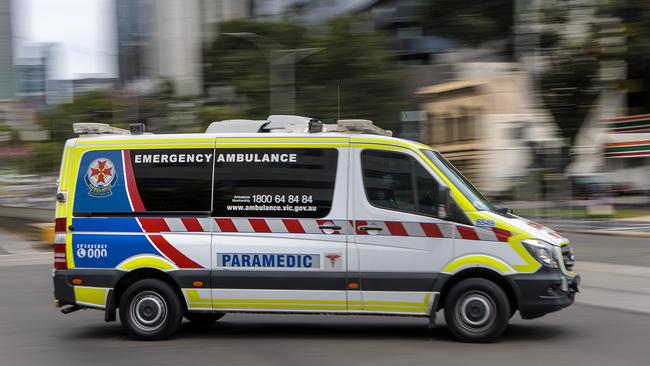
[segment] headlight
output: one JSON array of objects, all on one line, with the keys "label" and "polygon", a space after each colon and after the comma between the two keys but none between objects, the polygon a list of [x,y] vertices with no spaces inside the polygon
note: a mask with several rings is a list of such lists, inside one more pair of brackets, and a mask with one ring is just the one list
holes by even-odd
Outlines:
[{"label": "headlight", "polygon": [[521,241],[524,246],[533,257],[543,265],[548,267],[555,268],[559,268],[559,263],[554,246],[548,242],[538,239],[528,239]]}]

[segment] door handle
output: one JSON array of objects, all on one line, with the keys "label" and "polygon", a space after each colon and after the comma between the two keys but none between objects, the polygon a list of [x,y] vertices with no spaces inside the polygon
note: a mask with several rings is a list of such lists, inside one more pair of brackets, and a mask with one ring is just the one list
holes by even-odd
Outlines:
[{"label": "door handle", "polygon": [[383,229],[383,228],[376,226],[359,226],[358,229],[364,231],[382,231]]},{"label": "door handle", "polygon": [[320,224],[319,229],[324,230],[335,230],[333,231],[341,230],[342,228],[341,226],[335,225],[321,225]]}]

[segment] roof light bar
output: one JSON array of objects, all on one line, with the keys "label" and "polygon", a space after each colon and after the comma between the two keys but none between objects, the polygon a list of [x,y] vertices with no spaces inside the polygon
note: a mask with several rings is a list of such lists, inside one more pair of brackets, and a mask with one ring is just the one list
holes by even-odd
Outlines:
[{"label": "roof light bar", "polygon": [[100,123],[73,123],[73,129],[74,133],[82,135],[94,135],[105,134],[124,135],[128,135],[132,133],[128,130],[115,127],[108,124]]},{"label": "roof light bar", "polygon": [[375,125],[372,121],[363,119],[345,119],[343,120],[338,120],[336,125],[341,128],[345,131],[353,132],[386,136],[392,136],[392,131],[383,129]]}]

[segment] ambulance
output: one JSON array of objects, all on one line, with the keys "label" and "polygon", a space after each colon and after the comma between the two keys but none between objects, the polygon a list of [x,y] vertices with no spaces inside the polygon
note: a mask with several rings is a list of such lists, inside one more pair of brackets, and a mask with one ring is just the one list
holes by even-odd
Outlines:
[{"label": "ambulance", "polygon": [[65,142],[56,203],[53,281],[55,304],[66,314],[85,308],[102,310],[107,323],[119,318],[127,335],[138,340],[160,340],[175,334],[184,318],[199,325],[213,323],[228,313],[269,313],[408,316],[426,318],[433,327],[436,314],[443,309],[446,326],[457,339],[467,342],[490,342],[501,336],[516,311],[526,320],[572,305],[581,278],[573,272],[574,258],[568,240],[551,229],[494,206],[439,153],[424,144],[391,137],[391,133],[366,120],[340,120],[330,125],[307,117],[275,115],[263,120],[232,120],[215,122],[202,134],[149,134],[136,124],[128,130],[92,123],[73,124],[78,137]]}]

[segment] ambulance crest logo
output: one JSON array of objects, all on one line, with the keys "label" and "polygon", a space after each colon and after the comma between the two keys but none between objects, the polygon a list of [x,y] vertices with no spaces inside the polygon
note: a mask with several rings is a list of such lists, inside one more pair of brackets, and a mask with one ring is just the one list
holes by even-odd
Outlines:
[{"label": "ambulance crest logo", "polygon": [[92,161],[85,176],[86,185],[90,188],[89,195],[95,197],[106,197],[112,195],[112,188],[117,180],[117,176],[113,162],[106,158],[99,158]]}]

